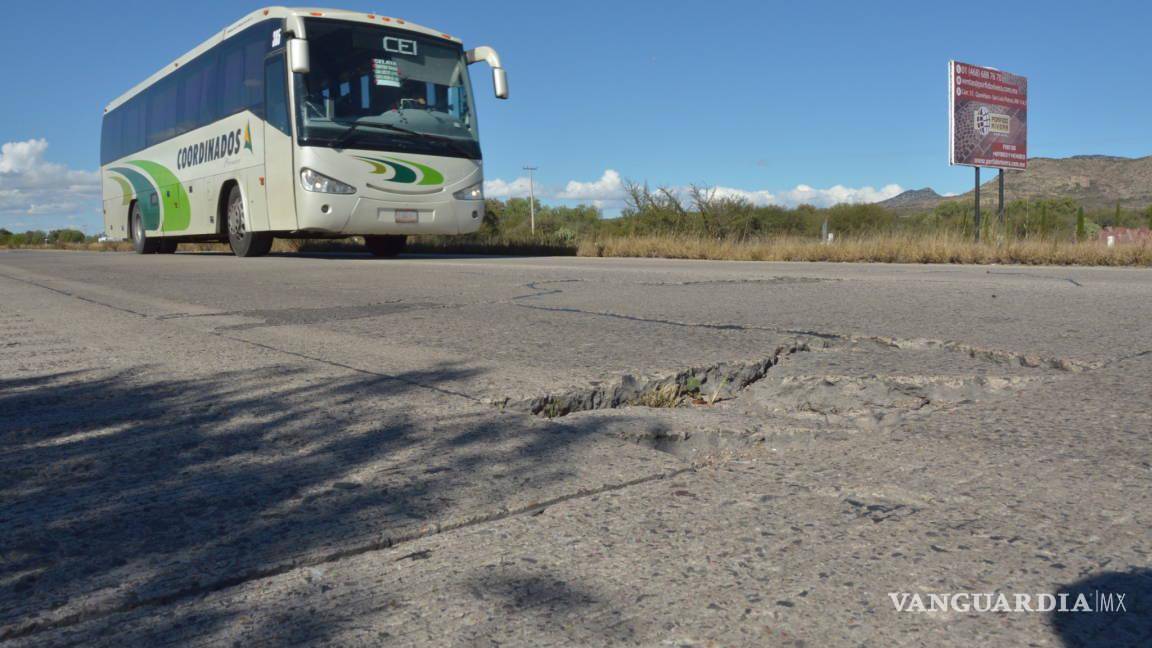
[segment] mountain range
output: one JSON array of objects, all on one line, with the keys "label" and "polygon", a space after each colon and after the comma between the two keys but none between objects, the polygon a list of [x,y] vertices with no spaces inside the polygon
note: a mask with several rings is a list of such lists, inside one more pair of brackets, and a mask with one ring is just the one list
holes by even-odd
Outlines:
[{"label": "mountain range", "polygon": [[[1078,202],[1087,209],[1112,209],[1118,204],[1125,209],[1143,209],[1152,204],[1152,156],[1133,158],[1102,155],[1081,155],[1065,158],[1031,158],[1026,171],[1007,171],[1005,177],[1005,201],[1022,200],[1070,198]],[[972,201],[972,191],[956,196],[943,196],[930,188],[906,191],[879,204],[899,212],[907,213],[929,211],[944,201]],[[996,169],[985,169],[982,176],[981,203],[985,209],[994,208],[997,200],[997,186]]]}]

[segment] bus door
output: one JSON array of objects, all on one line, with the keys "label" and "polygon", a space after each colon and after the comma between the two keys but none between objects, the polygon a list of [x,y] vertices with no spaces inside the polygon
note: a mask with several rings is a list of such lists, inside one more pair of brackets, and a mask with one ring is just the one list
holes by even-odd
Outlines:
[{"label": "bus door", "polygon": [[292,118],[287,89],[287,73],[284,53],[282,49],[268,56],[265,62],[265,95],[266,121],[264,139],[266,200],[270,229],[274,231],[291,231],[297,229],[297,222],[295,206],[295,188],[297,183],[293,158]]}]

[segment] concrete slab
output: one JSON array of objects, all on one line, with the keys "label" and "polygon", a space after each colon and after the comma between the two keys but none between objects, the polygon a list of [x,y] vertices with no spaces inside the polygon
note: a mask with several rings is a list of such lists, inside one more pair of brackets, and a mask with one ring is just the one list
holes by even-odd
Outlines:
[{"label": "concrete slab", "polygon": [[[1139,645],[1152,640],[1148,554],[1152,350],[1144,326],[1152,309],[1152,273],[1136,270],[713,263],[650,260],[291,257],[247,261],[214,255],[148,257],[114,254],[1,252],[0,265],[0,638],[15,645],[292,643],[432,645],[1099,644]],[[1077,591],[1125,591],[1130,607],[1123,615],[897,613],[888,593]],[[551,419],[514,406],[529,399],[605,389],[622,381],[632,386],[621,401],[586,400],[600,409]],[[774,360],[736,389],[721,377],[769,358]]]}]

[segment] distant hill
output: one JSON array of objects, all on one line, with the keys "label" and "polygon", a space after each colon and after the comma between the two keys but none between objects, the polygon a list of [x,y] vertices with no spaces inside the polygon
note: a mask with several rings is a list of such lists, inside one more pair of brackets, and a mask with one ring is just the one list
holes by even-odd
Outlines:
[{"label": "distant hill", "polygon": [[[1026,171],[1007,171],[1005,182],[1006,201],[1058,198],[1073,198],[1088,209],[1108,209],[1119,203],[1126,209],[1143,209],[1152,203],[1152,157],[1132,158],[1101,155],[1082,155],[1066,158],[1032,158]],[[972,192],[953,197],[941,196],[931,189],[927,188],[905,192],[878,204],[900,212],[930,211],[943,201],[954,200],[972,202]],[[995,169],[987,169],[981,177],[989,179],[982,184],[982,203],[987,207],[995,204],[997,185]]]},{"label": "distant hill", "polygon": [[919,189],[906,191],[894,197],[881,202],[880,204],[893,210],[913,210],[918,211],[926,209],[930,210],[937,204],[945,198],[930,188]]}]

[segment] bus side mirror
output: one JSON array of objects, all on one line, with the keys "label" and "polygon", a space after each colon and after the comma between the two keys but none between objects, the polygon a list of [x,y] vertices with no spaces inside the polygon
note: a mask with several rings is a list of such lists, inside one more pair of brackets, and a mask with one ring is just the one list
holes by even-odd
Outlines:
[{"label": "bus side mirror", "polygon": [[506,100],[509,96],[509,92],[506,71],[502,68],[493,68],[493,81],[495,90],[495,94],[498,99]]},{"label": "bus side mirror", "polygon": [[482,61],[486,62],[493,70],[493,79],[495,94],[498,99],[508,99],[509,91],[506,72],[502,66],[498,53],[493,48],[486,46],[481,46],[466,52],[466,59],[469,65]]},{"label": "bus side mirror", "polygon": [[310,56],[309,41],[299,38],[294,38],[288,41],[288,55],[290,68],[293,73],[298,74],[308,74],[310,71]]}]

